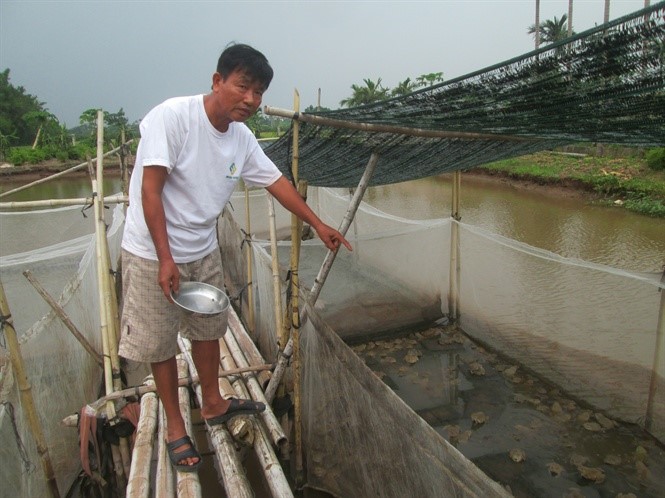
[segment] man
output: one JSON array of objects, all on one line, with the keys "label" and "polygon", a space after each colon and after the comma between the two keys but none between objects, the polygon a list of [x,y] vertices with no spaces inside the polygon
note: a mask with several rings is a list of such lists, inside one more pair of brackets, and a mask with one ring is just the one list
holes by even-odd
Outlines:
[{"label": "man", "polygon": [[119,353],[122,357],[137,361],[150,362],[158,394],[163,404],[167,420],[167,444],[172,464],[180,471],[194,471],[202,460],[187,433],[178,405],[176,355],[178,330],[192,341],[192,355],[199,375],[203,401],[200,413],[209,425],[221,424],[236,415],[261,413],[266,406],[253,400],[223,399],[218,389],[219,339],[226,331],[225,316],[184,315],[171,300],[171,291],[178,292],[180,280],[202,281],[223,288],[221,261],[216,234],[216,220],[230,197],[240,177],[247,184],[265,187],[281,204],[311,226],[329,249],[336,250],[342,243],[351,251],[351,246],[338,231],[324,224],[310,209],[292,185],[265,155],[252,134],[243,123],[255,113],[274,74],[265,56],[251,47],[239,44],[227,47],[219,58],[217,69],[212,78],[212,90],[209,94],[169,99],[151,110],[141,123],[141,136],[129,190],[130,201],[122,244],[123,290],[123,310]]}]

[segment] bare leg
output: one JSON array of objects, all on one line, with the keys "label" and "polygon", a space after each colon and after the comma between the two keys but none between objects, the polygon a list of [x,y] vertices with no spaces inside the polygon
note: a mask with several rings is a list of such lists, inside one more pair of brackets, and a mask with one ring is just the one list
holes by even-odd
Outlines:
[{"label": "bare leg", "polygon": [[219,340],[201,341],[191,340],[192,348],[192,355],[198,373],[202,394],[202,399],[201,416],[204,418],[210,418],[225,413],[231,402],[222,397],[219,389],[218,378],[218,374],[220,363]]},{"label": "bare leg", "polygon": [[[174,441],[186,435],[187,434],[184,422],[180,410],[178,395],[178,386],[177,365],[175,356],[169,359],[161,362],[151,363],[151,367],[158,395],[164,408],[167,421],[167,441]],[[199,460],[195,458],[188,458],[178,463],[192,465]],[[176,452],[186,448],[187,444],[175,449]]]}]

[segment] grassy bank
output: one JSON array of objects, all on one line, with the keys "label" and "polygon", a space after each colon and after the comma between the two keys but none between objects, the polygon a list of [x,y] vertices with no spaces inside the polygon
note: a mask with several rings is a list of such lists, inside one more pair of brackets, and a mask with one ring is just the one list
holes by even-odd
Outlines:
[{"label": "grassy bank", "polygon": [[488,164],[476,169],[476,171],[492,175],[499,175],[517,179],[531,181],[545,185],[552,185],[582,189],[594,195],[595,202],[617,206],[649,216],[665,217],[665,171],[654,171],[649,168],[644,159],[636,157],[616,158],[577,154],[568,154],[552,152],[543,152]]},{"label": "grassy bank", "polygon": [[[627,209],[645,215],[665,218],[665,171],[655,171],[649,168],[642,157],[615,157],[611,154],[600,156],[593,154],[571,154],[552,152],[543,152],[488,164],[474,169],[474,172],[494,176],[512,178],[560,188],[571,188],[588,192],[590,201]],[[66,164],[56,160],[52,160],[38,164],[27,164],[6,169],[0,169],[0,182],[5,178],[36,178],[50,175],[73,166],[73,162]],[[105,172],[110,175],[119,174],[119,164],[117,158],[113,157],[105,159]],[[87,169],[81,169],[79,174],[87,176]]]}]

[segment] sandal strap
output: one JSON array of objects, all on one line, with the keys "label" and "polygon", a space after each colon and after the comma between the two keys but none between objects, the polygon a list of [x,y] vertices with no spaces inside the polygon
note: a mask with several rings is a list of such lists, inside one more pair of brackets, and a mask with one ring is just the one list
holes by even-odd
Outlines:
[{"label": "sandal strap", "polygon": [[173,450],[181,446],[184,446],[185,444],[189,444],[189,446],[193,448],[194,446],[192,441],[189,435],[185,435],[185,436],[171,442],[167,442],[167,447],[169,450]]}]

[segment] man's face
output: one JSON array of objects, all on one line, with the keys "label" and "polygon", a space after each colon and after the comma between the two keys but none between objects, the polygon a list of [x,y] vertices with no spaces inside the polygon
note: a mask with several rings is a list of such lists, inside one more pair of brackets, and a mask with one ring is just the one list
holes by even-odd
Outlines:
[{"label": "man's face", "polygon": [[244,71],[237,70],[233,72],[224,80],[222,76],[216,72],[213,77],[213,89],[218,101],[220,117],[229,122],[234,121],[243,122],[250,118],[257,110],[261,104],[263,95],[265,88],[259,83],[249,77]]}]

